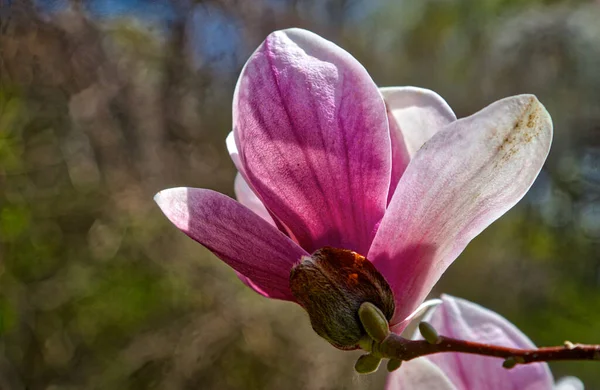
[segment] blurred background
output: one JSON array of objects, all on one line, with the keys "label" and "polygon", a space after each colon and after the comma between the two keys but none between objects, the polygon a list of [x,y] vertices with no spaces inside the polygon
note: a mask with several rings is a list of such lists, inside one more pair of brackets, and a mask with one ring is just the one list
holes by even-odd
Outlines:
[{"label": "blurred background", "polygon": [[[146,389],[381,389],[386,373],[361,378],[352,371],[357,354],[337,351],[314,333],[304,312],[294,304],[266,300],[245,287],[225,264],[171,226],[151,200],[159,189],[175,186],[206,187],[232,195],[235,170],[226,152],[225,137],[231,128],[231,102],[235,81],[246,59],[270,31],[293,26],[308,28],[341,45],[363,63],[379,85],[416,85],[440,92],[460,118],[471,114],[500,97],[527,92],[536,94],[553,116],[556,137],[546,166],[526,198],[473,242],[444,276],[433,295],[445,292],[476,301],[506,316],[540,345],[557,345],[566,340],[600,344],[600,2],[535,0],[423,0],[419,1],[283,0],[37,0],[0,0],[0,390]],[[554,376],[578,375],[589,389],[600,389],[600,367],[597,362],[553,363]]]}]

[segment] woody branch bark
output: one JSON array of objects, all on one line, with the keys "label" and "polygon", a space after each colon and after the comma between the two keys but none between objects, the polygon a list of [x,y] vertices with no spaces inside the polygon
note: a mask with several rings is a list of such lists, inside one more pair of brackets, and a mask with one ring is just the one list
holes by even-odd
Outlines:
[{"label": "woody branch bark", "polygon": [[545,347],[534,349],[517,349],[456,339],[443,336],[439,336],[433,343],[426,340],[408,340],[391,332],[386,339],[379,344],[375,344],[373,352],[381,354],[382,357],[407,361],[419,357],[438,353],[451,352],[466,353],[507,359],[506,367],[517,364],[523,364],[564,360],[595,360],[600,361],[600,345],[576,344],[565,342],[563,346]]},{"label": "woody branch bark", "polygon": [[509,369],[519,364],[565,360],[593,360],[600,361],[600,345],[576,344],[567,341],[561,346],[524,349],[501,346],[453,338],[439,335],[434,327],[426,322],[421,322],[418,329],[425,340],[409,340],[389,331],[388,323],[385,317],[377,307],[369,302],[364,302],[358,312],[359,319],[367,335],[361,339],[359,344],[362,349],[371,353],[360,357],[355,366],[356,371],[367,374],[376,370],[383,358],[390,359],[387,370],[392,371],[400,367],[401,362],[432,354],[454,352],[501,358],[504,358],[503,367]]}]

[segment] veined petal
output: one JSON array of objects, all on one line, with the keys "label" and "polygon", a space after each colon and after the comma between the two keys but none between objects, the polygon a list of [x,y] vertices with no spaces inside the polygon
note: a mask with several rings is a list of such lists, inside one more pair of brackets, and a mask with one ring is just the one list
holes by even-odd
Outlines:
[{"label": "veined petal", "polygon": [[267,210],[262,202],[257,197],[239,172],[238,173],[235,178],[234,183],[234,189],[238,202],[245,206],[259,216],[272,225],[275,226],[275,223]]},{"label": "veined petal", "polygon": [[[240,172],[238,172],[234,180],[234,189],[238,202],[245,206],[273,226],[277,227],[273,219],[262,203],[250,188]],[[235,271],[240,280],[249,287],[261,295],[269,297],[269,294],[264,291],[251,280],[239,272]],[[233,160],[235,155],[231,154]],[[235,157],[238,157],[236,152]]]},{"label": "veined petal", "polygon": [[532,95],[521,95],[498,101],[470,117],[455,121],[437,133],[417,151],[401,179],[372,245],[368,257],[384,275],[394,291],[397,302],[393,326],[407,317],[424,299],[442,274],[472,239],[520,200],[535,180],[548,154],[552,136],[551,118],[539,101]]},{"label": "veined petal", "polygon": [[418,325],[427,314],[437,306],[443,302],[439,299],[431,299],[424,302],[412,313],[405,319],[400,323],[392,327],[391,330],[393,332],[401,332],[401,335],[406,338],[411,338],[418,326]]},{"label": "veined petal", "polygon": [[386,207],[391,171],[391,153],[390,138],[384,102],[374,83],[363,67],[348,53],[334,44],[308,31],[297,29],[290,29],[270,34],[248,61],[239,79],[234,97],[233,112],[235,139],[246,179],[267,208],[287,227],[303,248],[311,252],[325,245],[354,250],[362,254],[367,251]]},{"label": "veined petal", "polygon": [[235,270],[251,280],[260,292],[272,298],[294,301],[289,285],[289,274],[294,264],[300,261],[301,257],[309,254],[267,222],[241,204],[226,196],[210,190],[189,188],[172,188],[160,192],[155,196],[155,200],[161,209],[173,224],[190,237],[206,247]]},{"label": "veined petal", "polygon": [[454,113],[446,101],[438,94],[433,91],[422,88],[407,86],[409,87],[388,87],[380,88],[380,91],[385,101],[388,112],[390,112],[397,123],[408,152],[412,157],[421,147],[428,140],[440,129],[457,119]]},{"label": "veined petal", "polygon": [[[231,158],[234,164],[238,170],[238,174],[234,181],[234,189],[238,201],[252,210],[268,222],[275,226],[287,236],[291,235],[289,231],[281,222],[282,221],[275,220],[274,216],[268,211],[261,200],[257,196],[255,191],[251,188],[245,175],[245,171],[240,159],[236,144],[234,131],[231,131],[226,138],[226,145]],[[254,288],[250,283],[249,286]]]},{"label": "veined petal", "polygon": [[404,172],[411,158],[422,145],[427,141],[441,128],[456,120],[455,114],[443,98],[431,90],[415,87],[383,87],[380,91],[385,101],[389,120],[392,150],[392,172],[389,197],[390,200],[400,178]]},{"label": "veined petal", "polygon": [[260,295],[264,296],[268,298],[270,297],[269,293],[268,293],[263,290],[253,282],[250,279],[239,272],[235,271],[236,274],[240,281]]},{"label": "veined petal", "polygon": [[426,358],[422,357],[407,362],[403,362],[401,368],[388,375],[385,390],[412,390],[416,389],[439,390],[464,390],[453,385],[452,383],[442,370]]},{"label": "veined petal", "polygon": [[[466,354],[454,353],[435,354],[427,357],[443,371],[457,388],[467,390],[477,390],[482,389],[497,390],[510,389],[545,390],[552,389],[554,385],[553,377],[546,363],[536,363],[525,365],[518,365],[509,371],[502,367],[502,360],[497,358]],[[528,349],[535,348],[533,342],[514,325],[498,314],[471,302],[443,294],[442,299],[443,303],[434,309],[429,321],[441,335],[459,339],[508,347]]]}]

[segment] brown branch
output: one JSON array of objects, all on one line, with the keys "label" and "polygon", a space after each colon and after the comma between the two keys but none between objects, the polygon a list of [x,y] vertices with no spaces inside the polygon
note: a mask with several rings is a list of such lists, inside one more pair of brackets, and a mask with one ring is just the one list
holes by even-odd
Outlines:
[{"label": "brown branch", "polygon": [[600,345],[575,344],[567,341],[561,346],[526,349],[513,348],[475,342],[440,336],[432,325],[426,322],[421,322],[418,329],[425,340],[410,340],[390,332],[387,318],[375,305],[369,302],[363,302],[358,312],[359,318],[366,334],[359,342],[359,347],[370,353],[360,357],[355,364],[355,370],[359,373],[366,374],[376,371],[383,358],[391,359],[388,363],[388,370],[392,371],[400,367],[401,361],[408,361],[423,356],[446,352],[465,353],[500,358],[504,358],[503,367],[509,369],[519,364],[567,360],[579,360],[600,361]]},{"label": "brown branch", "polygon": [[396,334],[390,333],[382,343],[373,343],[373,353],[385,358],[407,361],[419,357],[438,353],[453,352],[474,354],[508,359],[509,363],[504,366],[510,368],[516,364],[525,364],[537,362],[543,362],[565,360],[593,360],[600,361],[600,345],[574,344],[566,341],[563,346],[545,347],[534,349],[522,349],[505,347],[462,340],[441,336],[433,343],[425,340],[412,340],[406,339]]}]

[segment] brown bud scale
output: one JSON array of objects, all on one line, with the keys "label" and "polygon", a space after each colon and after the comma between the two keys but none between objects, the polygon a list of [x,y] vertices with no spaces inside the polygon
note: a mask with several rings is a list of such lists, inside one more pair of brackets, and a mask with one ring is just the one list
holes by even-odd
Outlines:
[{"label": "brown bud scale", "polygon": [[359,319],[358,311],[362,303],[369,302],[379,308],[389,322],[392,318],[395,308],[392,290],[385,279],[368,259],[353,251],[329,247],[325,247],[316,251],[309,257],[304,257],[301,262],[294,267],[290,274],[290,287],[297,300],[308,312],[314,331],[338,348],[346,350],[357,349],[360,340],[366,333]]}]

